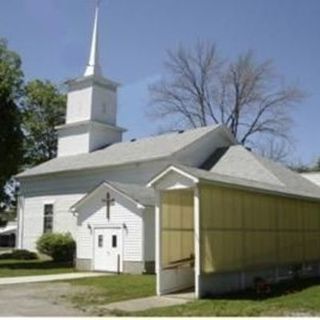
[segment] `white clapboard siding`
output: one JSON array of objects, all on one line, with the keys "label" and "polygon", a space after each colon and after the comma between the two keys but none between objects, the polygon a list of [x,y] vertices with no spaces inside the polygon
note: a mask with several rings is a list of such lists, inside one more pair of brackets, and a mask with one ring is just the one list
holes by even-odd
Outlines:
[{"label": "white clapboard siding", "polygon": [[54,225],[54,231],[61,232],[69,231],[75,236],[76,224],[76,220],[69,211],[71,206],[77,202],[80,198],[97,186],[103,181],[108,180],[130,183],[131,182],[144,184],[154,175],[158,172],[158,168],[164,168],[168,162],[160,161],[154,161],[137,165],[123,166],[118,168],[81,172],[56,175],[51,175],[47,177],[27,179],[23,180],[21,184],[21,193],[24,198],[24,203],[21,222],[22,226],[19,226],[19,247],[34,250],[36,246],[36,241],[41,235],[43,231],[43,203],[47,201],[55,202],[54,208],[55,212]]},{"label": "white clapboard siding", "polygon": [[44,211],[44,205],[47,203],[52,203],[54,207],[53,232],[70,232],[75,239],[76,235],[76,218],[69,210],[72,204],[79,200],[83,196],[80,194],[76,195],[60,195],[48,196],[26,197],[24,201],[24,213],[22,221],[23,236],[22,243],[18,246],[30,250],[36,250],[36,242],[43,233]]},{"label": "white clapboard siding", "polygon": [[109,191],[111,196],[115,201],[110,210],[110,220],[108,221],[106,217],[106,206],[101,199],[105,198],[105,189],[93,195],[79,210],[78,215],[77,248],[77,259],[93,259],[93,234],[92,227],[99,225],[117,225],[126,226],[123,230],[123,261],[143,261],[143,221],[141,209],[138,209],[136,205],[121,195],[110,190]]},{"label": "white clapboard siding", "polygon": [[35,196],[43,194],[65,194],[86,193],[98,185],[103,181],[107,180],[128,183],[132,183],[144,185],[156,174],[168,166],[169,162],[165,161],[152,161],[148,162],[131,165],[92,170],[85,170],[74,172],[67,172],[40,177],[36,177],[28,179],[23,179],[21,185],[21,191],[24,196]]}]

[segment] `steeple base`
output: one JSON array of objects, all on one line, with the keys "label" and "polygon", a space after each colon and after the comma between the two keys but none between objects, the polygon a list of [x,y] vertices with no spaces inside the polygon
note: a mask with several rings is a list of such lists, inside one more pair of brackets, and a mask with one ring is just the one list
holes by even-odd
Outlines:
[{"label": "steeple base", "polygon": [[122,141],[122,135],[125,129],[108,125],[95,121],[83,121],[80,122],[64,125],[57,127],[58,133],[58,157],[89,153],[108,146],[108,145]]}]

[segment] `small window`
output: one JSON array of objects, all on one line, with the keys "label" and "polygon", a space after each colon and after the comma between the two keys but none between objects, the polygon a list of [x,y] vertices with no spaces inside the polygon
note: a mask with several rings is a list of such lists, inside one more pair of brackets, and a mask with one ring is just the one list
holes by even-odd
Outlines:
[{"label": "small window", "polygon": [[103,247],[103,235],[99,235],[98,238],[98,246],[99,248]]},{"label": "small window", "polygon": [[116,248],[117,246],[117,236],[116,235],[112,235],[112,248]]},{"label": "small window", "polygon": [[43,227],[44,233],[49,233],[53,231],[53,204],[45,204],[44,207],[44,229]]}]

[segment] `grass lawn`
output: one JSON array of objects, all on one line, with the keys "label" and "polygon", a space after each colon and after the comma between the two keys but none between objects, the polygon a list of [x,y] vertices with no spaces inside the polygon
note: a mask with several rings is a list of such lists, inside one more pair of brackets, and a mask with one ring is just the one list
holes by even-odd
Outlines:
[{"label": "grass lawn", "polygon": [[143,312],[129,313],[119,313],[119,315],[136,316],[263,316],[299,315],[300,313],[307,314],[310,316],[315,315],[320,316],[320,279],[312,279],[308,280],[301,280],[294,285],[290,282],[273,287],[271,296],[263,298],[257,298],[253,292],[249,291],[226,296],[218,298],[200,300],[183,305],[174,307],[151,309]]},{"label": "grass lawn", "polygon": [[155,295],[155,276],[151,275],[117,275],[113,276],[105,276],[94,278],[88,278],[66,281],[74,286],[82,286],[86,289],[81,291],[81,293],[72,295],[70,298],[72,303],[78,306],[86,307],[87,306],[101,305],[119,301],[126,300]]},{"label": "grass lawn", "polygon": [[71,272],[75,271],[70,263],[57,263],[52,261],[44,260],[31,260],[27,261],[19,260],[0,260],[0,277],[14,277],[18,276],[41,275],[63,273]]}]

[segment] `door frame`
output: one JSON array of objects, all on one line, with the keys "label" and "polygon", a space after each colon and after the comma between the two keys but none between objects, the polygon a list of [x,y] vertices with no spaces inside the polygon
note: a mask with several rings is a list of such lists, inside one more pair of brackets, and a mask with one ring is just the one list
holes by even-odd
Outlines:
[{"label": "door frame", "polygon": [[[91,270],[96,271],[95,268],[95,242],[96,230],[99,229],[115,229],[120,230],[121,238],[120,258],[120,268],[119,272],[122,273],[123,271],[124,244],[124,225],[122,224],[112,224],[104,225],[106,224],[100,225],[102,224],[98,225],[91,225],[92,229],[92,254]],[[105,270],[105,272],[113,272],[111,271]],[[102,270],[98,270],[102,272],[104,271]]]}]

